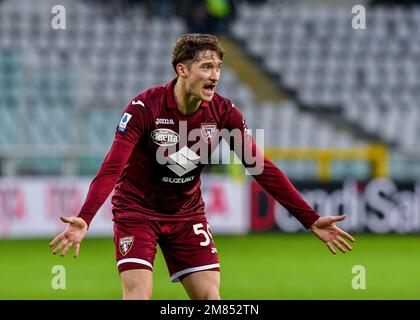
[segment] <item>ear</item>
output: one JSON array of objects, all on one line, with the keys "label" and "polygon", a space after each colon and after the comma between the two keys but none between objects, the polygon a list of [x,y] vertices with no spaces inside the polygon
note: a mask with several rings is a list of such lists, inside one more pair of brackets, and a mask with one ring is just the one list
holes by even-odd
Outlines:
[{"label": "ear", "polygon": [[187,75],[188,69],[187,71],[187,66],[185,64],[179,63],[178,63],[176,67],[177,72],[179,76],[185,78]]}]

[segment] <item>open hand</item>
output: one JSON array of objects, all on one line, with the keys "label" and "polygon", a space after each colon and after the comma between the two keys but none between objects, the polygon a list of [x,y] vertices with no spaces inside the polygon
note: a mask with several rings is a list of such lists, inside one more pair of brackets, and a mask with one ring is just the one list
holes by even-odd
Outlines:
[{"label": "open hand", "polygon": [[352,248],[342,237],[354,242],[355,240],[352,236],[339,228],[335,224],[335,222],[344,220],[346,217],[346,215],[342,215],[340,216],[329,216],[321,217],[312,224],[311,229],[314,234],[322,241],[323,241],[332,253],[336,255],[336,250],[334,249],[333,244],[337,248],[343,253],[346,253],[346,249],[351,252]]},{"label": "open hand", "polygon": [[68,223],[66,230],[57,236],[50,242],[49,246],[54,247],[58,243],[57,247],[53,250],[53,254],[57,254],[62,248],[61,256],[63,257],[71,247],[75,243],[74,257],[76,258],[78,255],[80,247],[80,244],[86,233],[88,227],[86,222],[82,218],[76,217],[67,217],[61,216],[60,218],[64,223]]}]

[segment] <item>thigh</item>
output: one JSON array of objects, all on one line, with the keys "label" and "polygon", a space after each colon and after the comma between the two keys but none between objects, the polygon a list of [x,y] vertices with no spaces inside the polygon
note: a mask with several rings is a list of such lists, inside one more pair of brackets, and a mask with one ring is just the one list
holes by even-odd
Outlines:
[{"label": "thigh", "polygon": [[114,241],[118,271],[121,273],[128,270],[144,269],[153,271],[154,260],[156,253],[156,248],[158,235],[158,231],[154,222],[147,220],[127,220],[119,219],[114,221]]},{"label": "thigh", "polygon": [[186,291],[189,297],[194,300],[220,300],[220,295],[219,291],[220,283],[220,271],[201,271],[197,272],[191,273],[181,280],[182,284]]},{"label": "thigh", "polygon": [[159,241],[160,246],[166,262],[171,279],[174,283],[181,280],[191,273],[208,270],[219,271],[220,267],[217,251],[210,230],[209,226],[205,217],[201,217],[194,221],[187,221],[183,222],[166,224],[162,229],[164,231]]},{"label": "thigh", "polygon": [[121,271],[120,275],[122,288],[123,300],[150,300],[152,296],[153,278],[153,274],[151,270],[145,269],[130,269],[130,270]]}]

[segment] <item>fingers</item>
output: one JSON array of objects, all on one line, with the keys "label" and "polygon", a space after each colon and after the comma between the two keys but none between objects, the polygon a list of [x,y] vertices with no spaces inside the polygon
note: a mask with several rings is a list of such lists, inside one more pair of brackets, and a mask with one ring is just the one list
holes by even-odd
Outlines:
[{"label": "fingers", "polygon": [[[52,247],[58,243],[60,241],[64,239],[64,232],[57,236],[50,242],[49,246]],[[72,222],[71,221],[71,219],[63,216],[60,216],[60,218],[63,222],[68,223]]]},{"label": "fingers", "polygon": [[355,242],[355,240],[351,235],[340,229],[339,228],[339,232],[338,233],[342,236],[343,236],[352,242]]},{"label": "fingers", "polygon": [[333,244],[343,253],[345,254],[346,252],[345,250],[341,245],[336,239],[332,239]]},{"label": "fingers", "polygon": [[60,234],[53,239],[50,243],[49,246],[52,247],[59,241],[62,241],[60,240],[64,239],[64,234],[62,233]]},{"label": "fingers", "polygon": [[333,254],[335,255],[336,253],[335,249],[333,247],[330,242],[325,242],[326,245]]},{"label": "fingers", "polygon": [[[338,234],[335,238],[331,239],[331,241],[335,246],[338,249],[343,253],[345,254],[347,252],[346,249],[351,252],[352,248],[343,238],[341,238]],[[336,252],[333,247],[329,241],[327,241],[326,244],[327,246],[333,254],[336,254]]]},{"label": "fingers", "polygon": [[[337,228],[338,234],[346,238],[352,242],[355,242],[355,240],[351,235],[344,231],[339,228]],[[334,222],[340,221],[344,220],[347,216],[346,215],[342,215],[340,216],[334,216]],[[338,240],[342,243],[348,248],[350,247],[351,248],[342,238],[340,238],[341,240],[342,241]],[[350,248],[349,250],[351,250]]]},{"label": "fingers", "polygon": [[352,248],[344,239],[339,236],[337,236],[337,240],[342,244],[350,251],[352,250]]},{"label": "fingers", "polygon": [[344,214],[345,215],[333,216],[333,222],[341,221],[345,219],[346,219],[347,216]]},{"label": "fingers", "polygon": [[67,244],[61,253],[61,257],[62,257],[66,254],[73,244],[73,242],[68,242]]},{"label": "fingers", "polygon": [[80,244],[81,243],[76,243],[75,246],[74,254],[74,258],[77,258],[78,254],[79,254]]},{"label": "fingers", "polygon": [[64,239],[59,243],[59,244],[53,251],[54,256],[56,254],[64,247],[68,244],[68,240]]},{"label": "fingers", "polygon": [[70,218],[64,216],[60,216],[60,220],[66,223],[70,223],[74,221]]},{"label": "fingers", "polygon": [[53,247],[56,243],[56,242],[60,241],[57,247],[53,250],[53,254],[55,255],[62,249],[63,249],[60,255],[62,257],[64,257],[74,244],[75,246],[74,255],[73,255],[75,259],[78,256],[80,248],[80,243],[75,243],[64,238],[64,236],[60,235],[59,235],[50,243],[50,247]]}]

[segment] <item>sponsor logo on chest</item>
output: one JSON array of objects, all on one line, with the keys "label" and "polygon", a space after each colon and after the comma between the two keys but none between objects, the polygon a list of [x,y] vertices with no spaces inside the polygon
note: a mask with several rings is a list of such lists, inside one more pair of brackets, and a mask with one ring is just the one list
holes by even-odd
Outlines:
[{"label": "sponsor logo on chest", "polygon": [[156,125],[162,124],[166,124],[173,125],[175,124],[173,119],[159,118],[157,118],[155,124],[156,122]]},{"label": "sponsor logo on chest", "polygon": [[190,176],[192,177],[180,178],[163,177],[162,180],[163,182],[172,183],[185,183],[190,182],[194,180],[194,176]]},{"label": "sponsor logo on chest", "polygon": [[162,146],[169,146],[177,144],[179,141],[179,137],[178,133],[170,129],[158,128],[160,129],[156,129],[151,132],[151,136],[154,142],[159,145]]},{"label": "sponsor logo on chest", "polygon": [[193,161],[198,161],[200,158],[194,151],[185,146],[177,152],[172,154],[169,157],[177,164],[169,164],[167,167],[175,173],[180,177],[193,170],[198,167]]}]

